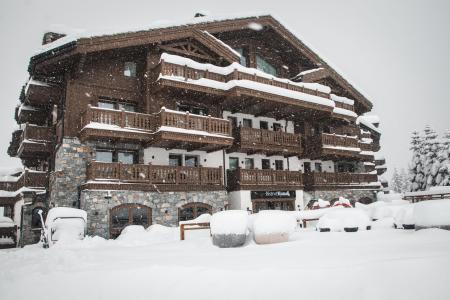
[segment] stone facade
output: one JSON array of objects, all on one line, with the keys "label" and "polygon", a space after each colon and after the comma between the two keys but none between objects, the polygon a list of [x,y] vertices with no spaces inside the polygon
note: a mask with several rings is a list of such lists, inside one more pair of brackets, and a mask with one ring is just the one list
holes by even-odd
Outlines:
[{"label": "stone facade", "polygon": [[55,157],[55,171],[51,174],[50,181],[50,203],[55,206],[74,207],[78,207],[79,187],[86,179],[86,165],[91,152],[90,147],[81,144],[78,138],[64,138],[60,146],[57,150]]},{"label": "stone facade", "polygon": [[36,208],[42,209],[44,213],[44,219],[46,215],[47,207],[44,199],[36,199],[36,196],[30,193],[26,193],[22,195],[25,205],[22,206],[21,217],[21,227],[19,241],[19,246],[23,247],[23,246],[37,243],[40,239],[41,233],[41,227],[33,228],[32,223],[32,219],[33,210]]},{"label": "stone facade", "polygon": [[[357,202],[368,202],[367,197],[372,202],[376,201],[376,194],[379,190],[355,189],[341,189],[337,190],[317,190],[308,192],[308,196],[305,195],[305,198],[312,198],[316,199],[320,198],[324,200],[330,201],[339,197],[343,197],[352,201]],[[307,202],[305,200],[305,205]]]},{"label": "stone facade", "polygon": [[136,191],[113,191],[85,190],[81,192],[80,204],[81,202],[81,209],[86,210],[88,215],[88,235],[98,235],[105,238],[109,238],[109,215],[110,209],[121,204],[129,203],[145,205],[152,209],[152,224],[159,224],[167,226],[176,226],[178,222],[178,209],[186,204],[196,202],[204,203],[212,206],[214,212],[224,208],[228,201],[228,196],[226,191],[199,192],[167,192],[163,193]]}]

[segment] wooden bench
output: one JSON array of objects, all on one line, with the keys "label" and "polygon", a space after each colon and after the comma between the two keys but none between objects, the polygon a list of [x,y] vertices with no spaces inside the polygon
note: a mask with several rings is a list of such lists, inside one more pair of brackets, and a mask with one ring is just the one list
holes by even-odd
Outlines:
[{"label": "wooden bench", "polygon": [[317,221],[320,219],[316,218],[314,219],[304,219],[302,220],[303,228],[307,228],[307,222],[313,221]]},{"label": "wooden bench", "polygon": [[204,222],[206,223],[192,223],[180,224],[180,240],[185,240],[185,231],[192,230],[210,229],[210,223],[208,222]]}]

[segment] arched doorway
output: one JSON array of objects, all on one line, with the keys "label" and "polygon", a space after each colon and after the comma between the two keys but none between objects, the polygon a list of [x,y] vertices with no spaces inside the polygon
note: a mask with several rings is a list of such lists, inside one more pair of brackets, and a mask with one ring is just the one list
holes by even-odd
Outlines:
[{"label": "arched doorway", "polygon": [[151,224],[152,220],[152,209],[144,205],[136,204],[122,204],[115,207],[110,210],[110,238],[116,238],[126,226],[131,225],[141,225],[146,228]]},{"label": "arched doorway", "polygon": [[194,219],[203,214],[207,213],[212,214],[212,206],[204,203],[195,202],[193,203],[189,203],[181,207],[178,212],[178,221],[185,221]]},{"label": "arched doorway", "polygon": [[357,201],[363,204],[369,204],[373,202],[374,201],[370,198],[368,197],[364,197],[360,199]]}]

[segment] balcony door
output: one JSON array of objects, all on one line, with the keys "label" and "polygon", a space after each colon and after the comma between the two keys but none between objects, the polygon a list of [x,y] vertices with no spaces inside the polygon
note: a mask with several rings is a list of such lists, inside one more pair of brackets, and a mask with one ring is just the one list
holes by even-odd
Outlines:
[{"label": "balcony door", "polygon": [[128,225],[141,225],[146,228],[151,224],[152,220],[152,209],[144,205],[136,204],[123,204],[113,207],[110,211],[110,237],[115,238],[120,235],[121,231]]},{"label": "balcony door", "polygon": [[209,205],[204,203],[194,202],[195,203],[190,203],[183,206],[179,209],[178,216],[178,220],[181,221],[193,220],[200,216],[200,215],[208,213],[208,214],[212,214],[212,206]]}]

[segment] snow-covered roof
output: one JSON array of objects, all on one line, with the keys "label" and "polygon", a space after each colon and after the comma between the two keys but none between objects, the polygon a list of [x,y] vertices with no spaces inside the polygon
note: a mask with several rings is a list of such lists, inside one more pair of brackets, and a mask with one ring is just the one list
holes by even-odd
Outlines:
[{"label": "snow-covered roof", "polygon": [[213,35],[206,31],[203,31],[204,33],[215,40],[215,41],[223,46],[238,57],[241,57],[241,54],[227,44],[225,43],[221,40],[217,38]]},{"label": "snow-covered roof", "polygon": [[316,68],[308,70],[303,71],[296,75],[295,77],[299,77],[305,75],[316,72],[323,70],[325,68],[320,67],[318,68]]},{"label": "snow-covered roof", "polygon": [[333,101],[339,102],[351,105],[354,105],[354,100],[344,97],[335,95],[336,94],[331,94],[330,96]]},{"label": "snow-covered roof", "polygon": [[15,197],[23,193],[31,192],[35,192],[37,194],[42,194],[46,192],[46,190],[44,189],[40,189],[25,187],[21,187],[19,190],[15,191],[8,191],[0,190],[0,197],[9,198]]},{"label": "snow-covered roof", "polygon": [[362,124],[368,128],[380,134],[382,134],[381,133],[380,129],[374,126],[372,122],[375,118],[377,116],[373,116],[361,115],[363,116],[359,116],[356,121],[357,124]]}]

